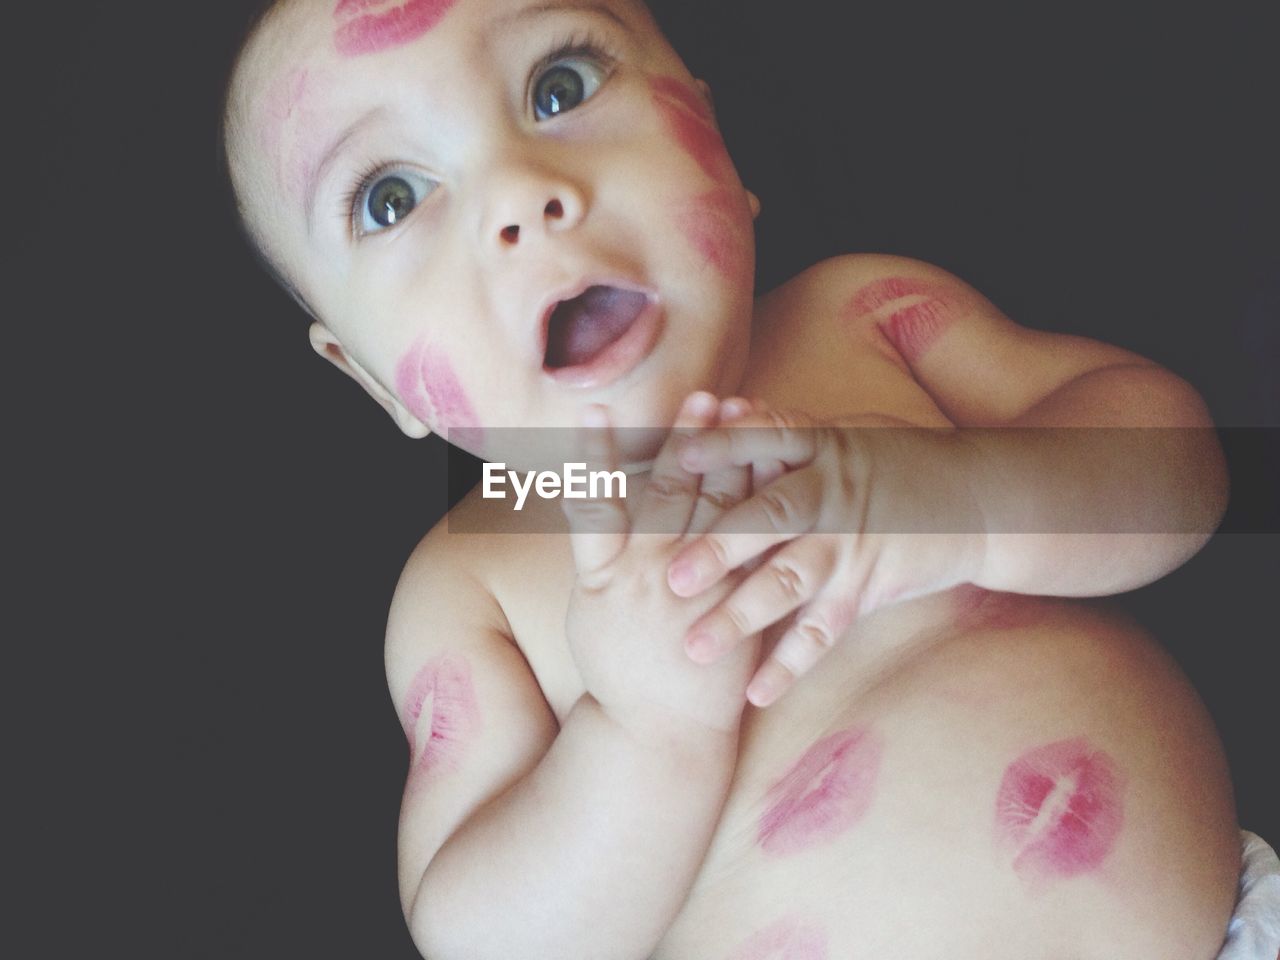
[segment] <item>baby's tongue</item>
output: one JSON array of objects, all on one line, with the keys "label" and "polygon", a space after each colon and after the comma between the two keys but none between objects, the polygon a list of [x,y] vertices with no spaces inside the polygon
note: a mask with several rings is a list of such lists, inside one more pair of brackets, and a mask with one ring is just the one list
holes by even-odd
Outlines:
[{"label": "baby's tongue", "polygon": [[646,297],[642,294],[606,286],[593,286],[574,299],[561,302],[555,309],[550,319],[545,364],[552,368],[580,365],[589,362],[606,347],[622,336],[646,306]]}]

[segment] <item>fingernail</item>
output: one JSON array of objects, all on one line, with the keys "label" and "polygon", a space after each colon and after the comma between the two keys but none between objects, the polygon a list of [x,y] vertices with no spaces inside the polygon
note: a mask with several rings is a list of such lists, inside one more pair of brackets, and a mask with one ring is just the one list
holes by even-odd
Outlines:
[{"label": "fingernail", "polygon": [[687,410],[692,414],[699,416],[706,416],[715,408],[717,401],[710,393],[699,391],[690,395],[686,402]]},{"label": "fingernail", "polygon": [[685,644],[686,652],[691,659],[698,663],[705,664],[715,659],[716,651],[716,645],[714,637],[704,632],[696,632],[687,638]]},{"label": "fingernail", "polygon": [[674,564],[669,568],[668,575],[669,586],[678,594],[683,595],[688,591],[692,591],[696,585],[697,576],[694,566],[685,560]]},{"label": "fingernail", "polygon": [[776,700],[779,693],[776,682],[767,677],[758,676],[752,680],[746,691],[747,699],[754,705],[761,708],[769,706]]},{"label": "fingernail", "polygon": [[607,416],[603,407],[599,405],[593,404],[588,406],[583,410],[582,417],[582,422],[586,427],[593,428],[603,428],[608,424]]},{"label": "fingernail", "polygon": [[684,438],[681,447],[678,457],[680,464],[686,468],[694,468],[702,465],[703,451],[697,441],[691,438]]}]

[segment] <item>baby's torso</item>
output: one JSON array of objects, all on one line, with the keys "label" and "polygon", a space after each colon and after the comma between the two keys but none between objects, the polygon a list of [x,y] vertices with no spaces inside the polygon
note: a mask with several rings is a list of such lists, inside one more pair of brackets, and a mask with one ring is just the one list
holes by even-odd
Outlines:
[{"label": "baby's torso", "polygon": [[[999,595],[964,587],[875,612],[854,624],[833,650],[775,706],[745,712],[737,771],[717,830],[687,903],[655,953],[655,960],[843,960],[847,958],[1074,958],[1133,955],[1154,945],[1145,923],[1162,912],[1149,887],[1133,883],[1162,858],[1177,859],[1196,821],[1173,810],[1201,783],[1223,778],[1211,727],[1177,672],[1139,632],[1094,608],[1057,600]],[[753,353],[771,360],[739,392],[822,419],[876,413],[923,426],[948,426],[947,420],[874,327],[842,328],[837,318],[788,328],[787,318],[814,306],[785,288],[773,297],[777,321]],[[585,690],[565,642],[563,623],[574,574],[567,536],[552,533],[507,536],[485,576],[550,707],[561,721]],[[1205,788],[1198,793],[1216,838],[1230,827],[1229,801]],[[546,531],[559,524],[556,504],[535,504],[525,522]],[[1140,919],[1130,949],[1122,940]]]}]

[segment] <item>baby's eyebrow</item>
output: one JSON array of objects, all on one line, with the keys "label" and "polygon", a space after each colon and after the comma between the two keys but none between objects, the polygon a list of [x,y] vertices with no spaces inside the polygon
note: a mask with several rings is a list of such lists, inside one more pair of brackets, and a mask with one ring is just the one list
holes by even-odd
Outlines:
[{"label": "baby's eyebrow", "polygon": [[497,19],[494,24],[506,26],[534,16],[570,11],[578,11],[595,13],[606,17],[627,30],[628,26],[622,19],[608,4],[589,0],[546,0],[539,3],[529,5]]},{"label": "baby's eyebrow", "polygon": [[333,163],[351,141],[366,128],[379,122],[387,112],[384,107],[378,106],[367,111],[335,137],[321,155],[320,159],[310,170],[305,183],[304,198],[307,232],[309,238],[313,230],[315,199],[319,184],[323,181]]}]

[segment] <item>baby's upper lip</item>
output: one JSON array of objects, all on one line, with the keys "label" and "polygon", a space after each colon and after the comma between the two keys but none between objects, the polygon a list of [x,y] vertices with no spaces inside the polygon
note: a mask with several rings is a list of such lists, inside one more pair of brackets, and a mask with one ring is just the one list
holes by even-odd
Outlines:
[{"label": "baby's upper lip", "polygon": [[580,296],[589,289],[596,286],[609,287],[644,294],[651,302],[657,298],[653,290],[634,280],[609,274],[588,275],[556,289],[542,299],[537,310],[536,333],[536,350],[537,362],[541,366],[546,358],[550,321],[557,306],[563,302]]}]

